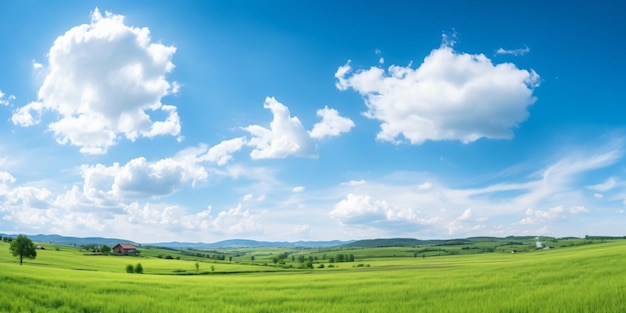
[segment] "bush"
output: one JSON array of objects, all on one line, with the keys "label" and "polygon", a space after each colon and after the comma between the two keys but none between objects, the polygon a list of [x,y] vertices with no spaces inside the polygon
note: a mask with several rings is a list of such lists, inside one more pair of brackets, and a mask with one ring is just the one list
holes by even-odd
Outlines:
[{"label": "bush", "polygon": [[133,265],[132,264],[128,264],[126,267],[126,272],[129,273],[133,273],[134,271]]},{"label": "bush", "polygon": [[134,269],[134,272],[138,274],[143,274],[143,269],[141,263],[137,263],[137,264]]},{"label": "bush", "polygon": [[317,267],[322,269],[325,268],[324,264],[321,264]]}]

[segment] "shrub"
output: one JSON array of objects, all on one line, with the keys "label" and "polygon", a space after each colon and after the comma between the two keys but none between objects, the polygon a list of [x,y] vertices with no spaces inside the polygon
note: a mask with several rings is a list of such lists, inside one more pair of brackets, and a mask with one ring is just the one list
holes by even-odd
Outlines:
[{"label": "shrub", "polygon": [[133,265],[132,264],[128,264],[126,267],[126,272],[129,273],[133,273],[134,271]]},{"label": "shrub", "polygon": [[141,263],[137,263],[137,264],[134,269],[134,272],[139,274],[143,274],[143,269]]}]

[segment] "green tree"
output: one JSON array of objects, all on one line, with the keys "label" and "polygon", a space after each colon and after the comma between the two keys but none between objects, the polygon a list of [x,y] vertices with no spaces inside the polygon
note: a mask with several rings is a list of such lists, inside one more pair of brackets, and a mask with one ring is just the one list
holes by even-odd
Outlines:
[{"label": "green tree", "polygon": [[24,258],[34,259],[37,255],[36,251],[36,247],[32,241],[26,236],[20,234],[15,240],[11,241],[10,248],[10,252],[11,250],[13,256],[19,257],[20,261],[21,266]]},{"label": "green tree", "polygon": [[199,271],[199,263],[196,262],[195,264],[196,270],[197,271]]},{"label": "green tree", "polygon": [[143,274],[143,268],[141,264],[142,263],[137,263],[137,264],[134,269],[134,272],[139,274]]},{"label": "green tree", "polygon": [[101,252],[105,254],[107,254],[111,252],[111,247],[110,247],[107,245],[103,245],[101,248]]},{"label": "green tree", "polygon": [[128,273],[132,273],[134,272],[134,268],[132,264],[128,264],[126,267],[126,272]]},{"label": "green tree", "polygon": [[253,254],[251,257],[251,261],[254,261],[255,260],[255,256]]},{"label": "green tree", "polygon": [[345,260],[344,255],[342,254],[337,254],[336,257],[336,262],[344,262]]}]

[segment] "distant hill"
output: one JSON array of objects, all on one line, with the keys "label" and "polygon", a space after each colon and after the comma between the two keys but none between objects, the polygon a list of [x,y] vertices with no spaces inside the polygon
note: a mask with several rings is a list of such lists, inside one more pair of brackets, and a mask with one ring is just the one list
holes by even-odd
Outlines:
[{"label": "distant hill", "polygon": [[[95,237],[75,237],[56,235],[49,235],[39,234],[37,235],[26,235],[32,240],[36,242],[79,246],[92,244],[113,246],[119,243],[131,243],[137,245],[160,247],[174,249],[183,249],[187,248],[198,249],[237,248],[276,247],[331,248],[329,247],[356,248],[395,247],[414,247],[424,245],[442,246],[461,245],[470,245],[482,242],[499,242],[501,245],[514,244],[536,240],[537,236],[524,236],[490,237],[485,236],[453,239],[433,239],[423,240],[412,238],[386,238],[345,241],[334,240],[330,241],[297,241],[293,242],[281,241],[261,241],[242,239],[235,239],[220,241],[212,243],[198,242],[172,242],[138,243],[127,239]],[[595,236],[588,236],[588,239],[616,239],[621,237]],[[542,240],[553,240],[553,237],[540,236]],[[16,237],[17,235],[0,234],[0,236],[5,236]]]},{"label": "distant hill", "polygon": [[[422,240],[411,238],[400,238],[378,239],[369,239],[356,241],[343,245],[344,248],[364,248],[387,247],[411,247],[423,245],[445,246],[456,245],[469,245],[481,242],[501,242],[505,244],[509,242],[532,241],[538,236],[509,236],[507,237],[474,237],[454,239],[440,239]],[[555,238],[549,237],[541,236],[542,239],[553,239]]]},{"label": "distant hill", "polygon": [[[353,241],[341,241],[337,240],[329,241],[307,241],[285,242],[278,242],[260,241],[240,239],[233,239],[213,243],[195,242],[171,242],[149,243],[143,243],[140,245],[160,247],[175,249],[191,248],[200,249],[225,248],[265,247],[333,247],[347,244]],[[36,235],[27,235],[32,241],[36,242],[78,246],[95,244],[98,245],[106,245],[113,246],[119,243],[129,243],[139,245],[140,243],[125,239],[96,237],[76,237],[56,235],[49,235],[40,234]],[[17,234],[0,234],[2,236],[17,237]]]},{"label": "distant hill", "polygon": [[213,243],[205,243],[199,242],[195,243],[185,242],[172,242],[150,243],[143,244],[147,246],[152,246],[178,249],[185,248],[207,249],[212,248],[239,248],[262,247],[330,247],[339,246],[351,243],[353,241],[341,241],[337,240],[329,241],[310,241],[282,242],[277,242],[261,241],[241,239],[234,239],[230,240],[226,240]]},{"label": "distant hill", "polygon": [[[28,235],[26,236],[35,242],[56,244],[67,245],[75,245],[77,246],[94,244],[99,245],[106,245],[113,246],[119,243],[127,243],[138,244],[130,240],[124,239],[114,238],[92,237],[75,237],[56,235],[57,234],[49,235],[39,234],[37,235]],[[17,237],[17,234],[0,234],[2,236]]]},{"label": "distant hill", "polygon": [[390,238],[388,239],[372,239],[360,240],[341,246],[348,248],[362,248],[385,247],[409,247],[423,245],[460,245],[469,243],[473,242],[467,239],[455,239],[441,240],[437,239],[433,240],[422,240],[411,238]]}]

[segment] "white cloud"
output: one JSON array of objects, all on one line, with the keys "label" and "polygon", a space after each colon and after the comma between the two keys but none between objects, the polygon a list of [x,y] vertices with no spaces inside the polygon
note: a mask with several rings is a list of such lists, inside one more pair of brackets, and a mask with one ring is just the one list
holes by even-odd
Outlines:
[{"label": "white cloud", "polygon": [[346,198],[337,203],[334,208],[329,214],[333,218],[340,220],[343,224],[364,224],[386,219],[384,212],[388,206],[386,202],[372,200],[370,196],[355,194],[348,194]]},{"label": "white cloud", "polygon": [[457,140],[467,143],[483,138],[500,139],[509,139],[513,137],[513,129],[528,118],[528,107],[536,101],[533,92],[540,82],[539,76],[533,71],[519,69],[512,63],[493,64],[487,56],[455,52],[450,45],[445,44],[431,52],[417,69],[393,65],[386,70],[376,67],[351,73],[352,69],[350,62],[338,68],[335,76],[337,80],[336,86],[341,90],[353,89],[362,95],[368,108],[365,116],[382,122],[377,138],[384,141],[400,142],[402,136],[413,144],[420,144],[427,140]]},{"label": "white cloud", "polygon": [[522,224],[535,224],[549,220],[555,219],[561,215],[564,211],[563,206],[559,206],[551,208],[545,210],[534,210],[530,208],[526,210],[526,217],[519,221]]},{"label": "white cloud", "polygon": [[[470,229],[470,225],[469,227],[466,222],[472,215],[472,210],[469,208],[465,210],[464,209],[463,213],[447,225],[448,234],[452,235],[457,233],[461,231],[465,231]],[[474,225],[471,229],[481,229],[485,226],[481,225]]]},{"label": "white cloud", "polygon": [[35,61],[34,59],[32,62],[33,69],[37,70],[43,68],[43,64],[40,63]]},{"label": "white cloud", "polygon": [[341,185],[354,186],[363,185],[367,183],[366,180],[349,180],[351,181],[341,183]]},{"label": "white cloud", "polygon": [[335,205],[333,210],[328,213],[330,217],[337,220],[346,225],[361,225],[384,229],[392,225],[395,227],[401,227],[416,228],[417,225],[433,223],[436,219],[430,219],[424,218],[423,214],[418,210],[413,208],[401,208],[392,206],[385,200],[375,200],[370,196],[366,194],[355,194],[349,193],[346,197]]},{"label": "white cloud", "polygon": [[185,158],[167,158],[154,162],[150,162],[141,157],[132,160],[123,166],[115,162],[111,167],[99,164],[93,166],[83,165],[81,169],[84,180],[84,192],[87,197],[104,201],[117,201],[123,199],[158,197],[168,195],[175,192],[188,182],[206,181],[208,174],[204,168],[195,163],[189,163]]},{"label": "white cloud", "polygon": [[225,211],[221,211],[213,221],[213,225],[220,231],[228,235],[251,234],[257,234],[263,232],[263,227],[257,220],[259,216],[251,214],[248,210],[243,210],[241,204],[236,207]]},{"label": "white cloud", "polygon": [[605,192],[610,190],[614,188],[617,184],[617,179],[614,177],[610,177],[604,182],[599,184],[587,186],[587,188],[596,191],[601,192]]},{"label": "white cloud", "polygon": [[25,205],[23,206],[27,207],[38,208],[43,208],[48,206],[45,201],[51,194],[51,192],[45,188],[40,188],[25,186],[20,186],[13,189],[7,196],[7,200],[9,203]]},{"label": "white cloud", "polygon": [[13,183],[16,181],[14,177],[9,173],[4,171],[0,171],[0,183],[5,184],[9,183]]},{"label": "white cloud", "polygon": [[[342,183],[337,187],[341,190],[337,197],[349,196],[338,201],[330,212],[330,216],[345,225],[352,227],[374,227],[378,229],[393,230],[397,236],[402,230],[411,230],[405,234],[416,236],[431,236],[444,233],[457,236],[461,234],[467,236],[488,234],[501,236],[512,233],[534,232],[537,225],[568,224],[575,229],[577,220],[570,215],[588,212],[588,207],[596,202],[592,195],[580,186],[580,179],[597,170],[613,166],[622,159],[623,151],[622,139],[618,139],[604,145],[592,146],[564,151],[564,157],[526,177],[520,177],[511,181],[471,187],[451,187],[439,180],[434,184],[427,181],[432,177],[430,173],[398,172],[357,184]],[[393,212],[403,212],[406,218],[392,220]],[[397,224],[391,223],[401,221],[414,227],[399,228]],[[503,225],[511,225],[503,230]]]},{"label": "white cloud", "polygon": [[299,119],[291,116],[287,107],[277,101],[272,96],[265,99],[264,108],[271,110],[273,118],[269,129],[258,125],[251,125],[243,128],[253,136],[247,143],[255,149],[250,153],[251,158],[255,159],[278,158],[284,158],[291,155],[312,157],[316,156],[316,146],[307,132],[303,127]]},{"label": "white cloud", "polygon": [[211,162],[214,162],[221,166],[227,164],[232,158],[232,154],[240,150],[244,146],[246,142],[244,137],[240,137],[224,141],[210,148],[204,156],[200,156],[200,160],[207,160]]},{"label": "white cloud", "polygon": [[305,189],[305,187],[303,186],[297,186],[293,188],[292,187],[292,192],[297,193],[303,192]]},{"label": "white cloud", "polygon": [[530,48],[528,47],[523,47],[525,48],[513,49],[507,49],[499,48],[496,52],[497,55],[501,55],[506,54],[517,56],[525,55],[526,53],[530,52]]},{"label": "white cloud", "polygon": [[326,107],[317,111],[318,116],[322,117],[322,121],[314,125],[313,129],[309,132],[311,137],[315,139],[321,139],[327,137],[337,136],[345,132],[349,132],[355,125],[351,119],[340,116],[337,110]]},{"label": "white cloud", "polygon": [[[10,189],[9,190],[9,185],[14,183],[17,180],[9,173],[4,171],[0,171],[0,196],[7,194]],[[0,212],[1,210],[1,204],[0,206]]]},{"label": "white cloud", "polygon": [[575,214],[584,213],[588,212],[588,209],[586,207],[582,206],[576,206],[570,209],[570,213]]},{"label": "white cloud", "polygon": [[167,219],[169,224],[176,226],[178,225],[188,230],[194,230],[209,231],[216,234],[223,234],[231,236],[238,235],[253,235],[262,233],[264,229],[262,224],[258,221],[259,215],[252,214],[249,210],[243,210],[240,202],[236,207],[219,212],[217,216],[213,216],[211,207],[198,213],[192,214],[180,213],[173,219]]},{"label": "white cloud", "polygon": [[14,111],[11,120],[14,124],[19,125],[26,127],[38,124],[41,120],[41,111],[43,108],[42,103],[38,102],[32,102]]},{"label": "white cloud", "polygon": [[601,199],[603,198],[603,195],[599,193],[595,193],[592,195],[596,198]]},{"label": "white cloud", "polygon": [[160,207],[146,202],[142,207],[138,202],[134,202],[124,208],[124,209],[128,214],[128,222],[135,224],[143,224],[154,225],[171,226],[181,219],[181,217],[185,215],[183,208],[176,206],[170,206]]},{"label": "white cloud", "polygon": [[9,95],[9,96],[5,98],[6,94],[1,91],[3,90],[0,90],[0,106],[5,105],[3,106],[8,106],[10,103],[10,101],[15,99],[15,96],[13,95]]},{"label": "white cloud", "polygon": [[[59,119],[47,125],[60,144],[69,144],[80,147],[81,153],[94,154],[103,154],[116,143],[120,135],[133,141],[140,137],[152,137],[162,135],[180,136],[180,122],[175,106],[161,104],[161,98],[177,89],[176,85],[167,81],[165,76],[175,68],[171,60],[176,47],[151,42],[149,29],[124,25],[124,17],[106,12],[104,16],[95,8],[90,23],[74,27],[56,39],[48,54],[48,73],[38,93],[38,100],[16,110],[12,118],[14,125],[29,126],[40,123],[42,112],[53,111]],[[151,115],[153,113],[166,113],[167,117],[164,121],[153,121]]]},{"label": "white cloud", "polygon": [[417,188],[419,190],[427,190],[431,189],[433,185],[431,184],[433,183],[428,182],[424,182],[424,183],[419,185]]},{"label": "white cloud", "polygon": [[468,209],[465,210],[462,215],[458,217],[459,222],[460,221],[464,221],[470,218],[472,214],[472,210],[468,208]]}]

